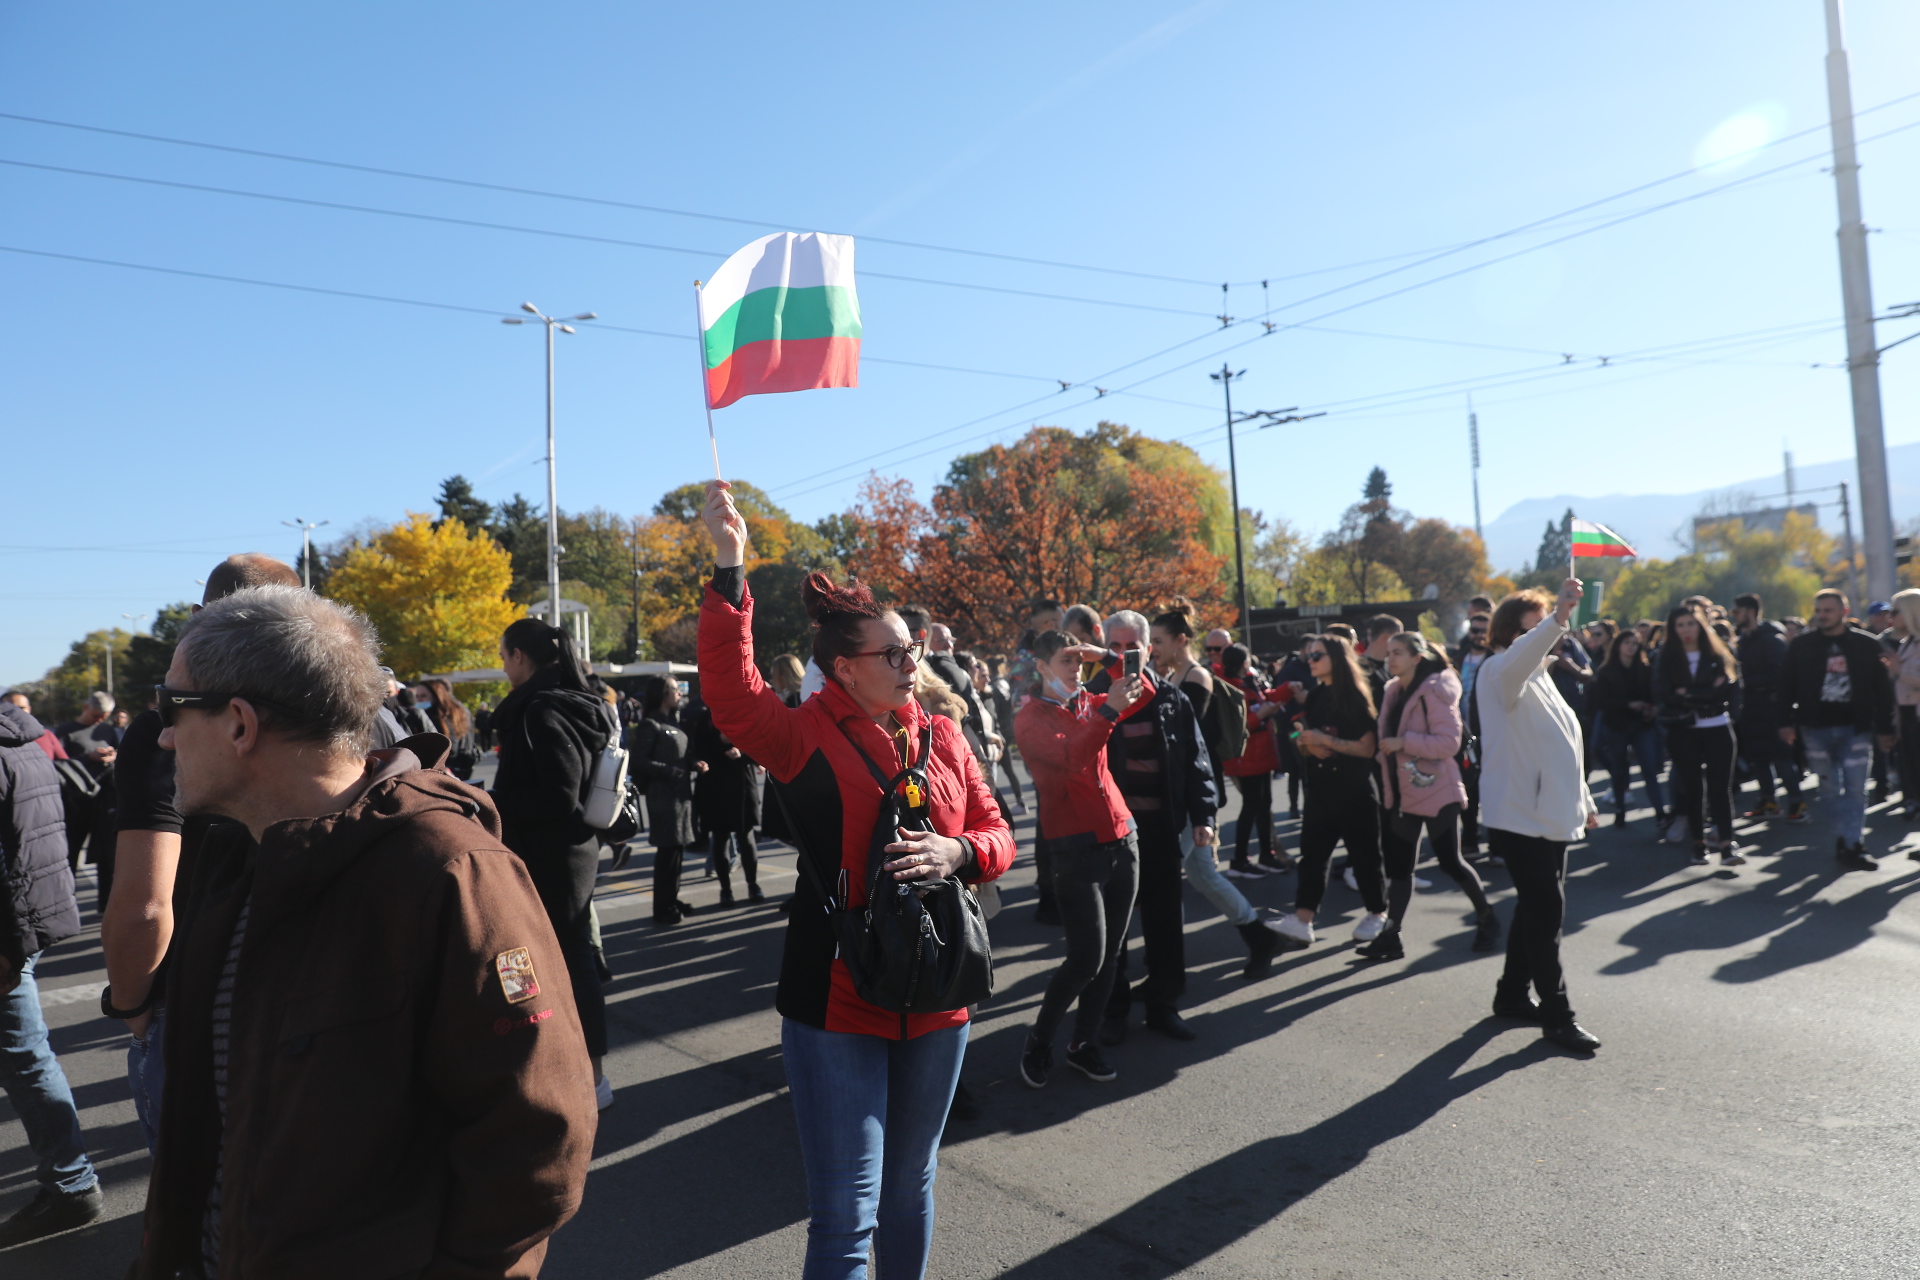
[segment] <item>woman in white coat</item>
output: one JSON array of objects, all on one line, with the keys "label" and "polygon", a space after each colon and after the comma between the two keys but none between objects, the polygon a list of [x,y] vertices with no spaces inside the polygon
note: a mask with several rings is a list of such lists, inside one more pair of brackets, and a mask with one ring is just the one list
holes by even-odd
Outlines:
[{"label": "woman in white coat", "polygon": [[1578,718],[1555,687],[1548,670],[1567,631],[1568,620],[1583,593],[1579,581],[1568,578],[1555,599],[1538,589],[1509,595],[1496,607],[1488,629],[1492,653],[1475,675],[1474,698],[1482,755],[1481,818],[1490,831],[1490,853],[1503,860],[1516,889],[1516,906],[1509,933],[1506,963],[1492,1006],[1497,1015],[1542,1023],[1544,1037],[1575,1052],[1593,1052],[1601,1042],[1577,1024],[1567,994],[1559,952],[1565,909],[1567,846],[1598,823],[1597,809],[1586,787],[1583,738]]}]

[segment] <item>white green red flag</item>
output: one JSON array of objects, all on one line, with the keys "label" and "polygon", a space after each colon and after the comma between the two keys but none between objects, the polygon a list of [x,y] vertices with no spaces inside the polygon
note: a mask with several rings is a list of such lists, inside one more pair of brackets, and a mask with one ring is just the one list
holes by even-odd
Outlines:
[{"label": "white green red flag", "polygon": [[697,292],[707,404],[710,410],[724,407],[747,395],[857,386],[861,325],[854,276],[854,240],[849,236],[814,233],[779,233],[756,240],[729,258]]},{"label": "white green red flag", "polygon": [[1571,520],[1571,553],[1574,558],[1595,557],[1636,557],[1637,553],[1624,538],[1602,525],[1576,518]]}]

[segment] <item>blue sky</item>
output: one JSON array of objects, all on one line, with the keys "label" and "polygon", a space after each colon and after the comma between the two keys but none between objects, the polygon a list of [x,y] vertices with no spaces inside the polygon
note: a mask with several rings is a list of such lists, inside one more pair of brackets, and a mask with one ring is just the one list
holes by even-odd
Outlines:
[{"label": "blue sky", "polygon": [[[931,487],[955,452],[1047,422],[1083,429],[1104,416],[1226,459],[1210,367],[1244,368],[1239,407],[1328,409],[1327,418],[1243,439],[1242,502],[1315,531],[1331,524],[1376,462],[1412,510],[1470,523],[1465,392],[1481,413],[1485,517],[1533,494],[1686,491],[1773,471],[1784,438],[1804,463],[1847,456],[1852,441],[1844,373],[1808,366],[1844,358],[1824,129],[1735,162],[1700,166],[1726,150],[1822,125],[1824,32],[1819,0],[1334,6],[1211,0],[1192,4],[908,6],[379,5],[11,6],[0,12],[0,112],[751,221],[750,225],[369,174],[0,119],[0,246],[438,304],[419,307],[0,252],[7,498],[0,538],[0,680],[37,676],[80,634],[182,597],[229,550],[296,551],[286,518],[330,519],[335,530],[428,507],[441,477],[462,471],[488,499],[542,492],[543,386],[538,331],[497,324],[522,301],[605,318],[560,341],[560,505],[634,513],[708,469],[691,328],[691,284],[746,241],[775,228],[857,235],[867,358],[860,389],[750,399],[719,413],[722,462],[810,519],[847,506],[868,466]],[[1862,147],[1878,302],[1920,299],[1920,127]],[[1859,109],[1920,92],[1920,8],[1894,0],[1859,0],[1847,15]],[[1888,442],[1918,440],[1920,341],[1889,354],[1884,376]],[[1366,277],[1677,174],[1649,191],[1353,288]],[[422,215],[406,218],[21,167],[50,166]],[[1918,97],[1862,118],[1862,138],[1920,122]],[[426,220],[453,219],[695,251],[686,253]],[[1109,269],[1090,271],[884,243],[883,239]],[[1695,194],[1698,198],[1605,228],[1602,222]]]}]

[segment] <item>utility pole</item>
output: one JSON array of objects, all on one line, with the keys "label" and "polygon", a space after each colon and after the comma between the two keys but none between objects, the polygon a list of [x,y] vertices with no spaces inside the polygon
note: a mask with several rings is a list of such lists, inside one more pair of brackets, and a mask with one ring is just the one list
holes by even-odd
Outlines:
[{"label": "utility pole", "polygon": [[1483,539],[1480,495],[1478,485],[1478,475],[1481,463],[1477,419],[1477,415],[1472,408],[1471,394],[1468,395],[1471,474],[1476,536]]},{"label": "utility pole", "polygon": [[[107,680],[106,691],[111,695],[114,689],[113,674],[113,652],[111,639],[107,647]],[[130,634],[137,632],[138,625],[148,617],[148,615],[135,615],[123,612],[120,617],[128,622]]]},{"label": "utility pole", "polygon": [[[559,542],[555,450],[555,383],[554,330],[570,334],[577,332],[571,325],[558,318],[544,315],[531,302],[523,302],[522,308],[546,326],[546,413],[547,519],[548,528],[547,551],[549,622],[557,628],[561,625],[559,558],[562,550]],[[589,321],[597,318],[596,313],[588,312],[570,317],[574,321]],[[506,317],[501,322],[510,326],[526,323],[520,317]]]},{"label": "utility pole", "polygon": [[314,529],[328,525],[331,521],[307,522],[302,518],[297,517],[294,521],[280,521],[284,526],[301,529],[303,539],[303,547],[301,567],[303,587],[311,591],[311,533]]},{"label": "utility pole", "polygon": [[1839,486],[1843,525],[1843,537],[1844,553],[1847,561],[1850,602],[1853,608],[1857,610],[1862,608],[1864,600],[1860,593],[1860,581],[1856,561],[1856,550],[1852,532],[1848,484],[1843,481]]},{"label": "utility pole", "polygon": [[1237,483],[1237,458],[1234,429],[1237,424],[1262,419],[1259,429],[1324,416],[1324,413],[1296,414],[1294,409],[1251,411],[1235,415],[1231,402],[1231,383],[1245,374],[1245,370],[1232,371],[1229,364],[1223,364],[1222,369],[1208,376],[1222,385],[1225,403],[1230,472],[1230,491],[1234,537],[1237,599],[1241,629],[1240,639],[1252,651],[1250,611],[1246,588],[1245,561]]},{"label": "utility pole", "polygon": [[1828,49],[1826,64],[1831,122],[1833,168],[1840,218],[1838,241],[1861,504],[1868,593],[1874,599],[1889,599],[1896,588],[1895,557],[1879,378],[1879,351],[1876,344],[1867,241],[1860,200],[1848,55],[1845,48],[1840,0],[1825,0]]},{"label": "utility pole", "polygon": [[639,541],[640,519],[637,515],[633,520],[633,538],[632,643],[630,649],[630,660],[638,662],[639,658],[638,649],[640,641],[640,620],[639,597],[642,574],[639,556]]}]

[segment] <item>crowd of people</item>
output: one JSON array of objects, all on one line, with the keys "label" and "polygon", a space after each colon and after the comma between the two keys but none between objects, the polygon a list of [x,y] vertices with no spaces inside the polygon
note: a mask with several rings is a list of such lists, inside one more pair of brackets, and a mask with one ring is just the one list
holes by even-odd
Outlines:
[{"label": "crowd of people", "polygon": [[[1569,848],[1602,822],[1588,776],[1606,772],[1616,826],[1648,809],[1655,834],[1700,864],[1743,865],[1742,824],[1808,822],[1811,768],[1840,869],[1874,870],[1861,838],[1867,802],[1897,775],[1910,818],[1920,813],[1920,591],[1904,591],[1857,623],[1839,591],[1820,592],[1811,621],[1770,621],[1758,596],[1680,602],[1663,620],[1572,626],[1581,583],[1475,601],[1453,646],[1384,614],[1290,638],[1286,651],[1260,654],[1179,599],[1107,612],[1041,598],[1006,653],[968,650],[931,614],[815,573],[802,588],[815,639],[808,656],[756,654],[744,522],[717,481],[703,511],[716,561],[699,613],[698,682],[661,678],[623,695],[594,677],[567,630],[527,617],[499,637],[506,697],[471,711],[444,679],[398,680],[364,617],[308,591],[283,562],[244,554],[217,565],[150,706],[135,716],[96,693],[75,718],[46,730],[19,691],[0,701],[0,844],[9,909],[0,919],[3,1079],[39,1164],[36,1199],[0,1227],[0,1248],[79,1226],[102,1213],[103,1195],[38,1004],[36,958],[81,930],[75,870],[83,848],[96,868],[107,982],[100,1009],[129,1030],[127,1082],[153,1162],[137,1276],[529,1275],[580,1202],[599,1112],[613,1102],[596,884],[650,844],[653,925],[672,930],[689,917],[687,852],[704,855],[724,910],[764,903],[758,839],[779,839],[797,852],[775,999],[810,1201],[805,1277],[919,1276],[929,1257],[938,1144],[948,1120],[978,1108],[960,1080],[999,879],[1017,860],[1016,819],[1033,816],[1034,921],[1065,936],[1016,1062],[1023,1083],[1039,1090],[1063,1069],[1105,1084],[1134,1025],[1186,1042],[1186,884],[1239,935],[1246,982],[1268,979],[1275,956],[1314,948],[1332,885],[1358,895],[1357,957],[1401,961],[1423,851],[1464,895],[1473,952],[1506,951],[1490,1007],[1577,1054],[1600,1046],[1575,1017],[1560,957]],[[1291,910],[1258,909],[1242,889],[1290,875]],[[1488,890],[1496,868],[1515,892],[1504,924]],[[629,778],[624,804],[599,805],[609,772]],[[1281,801],[1300,822],[1290,851],[1274,819]],[[1228,778],[1239,804],[1223,851]],[[1742,778],[1757,782],[1753,808],[1735,804]]]}]

